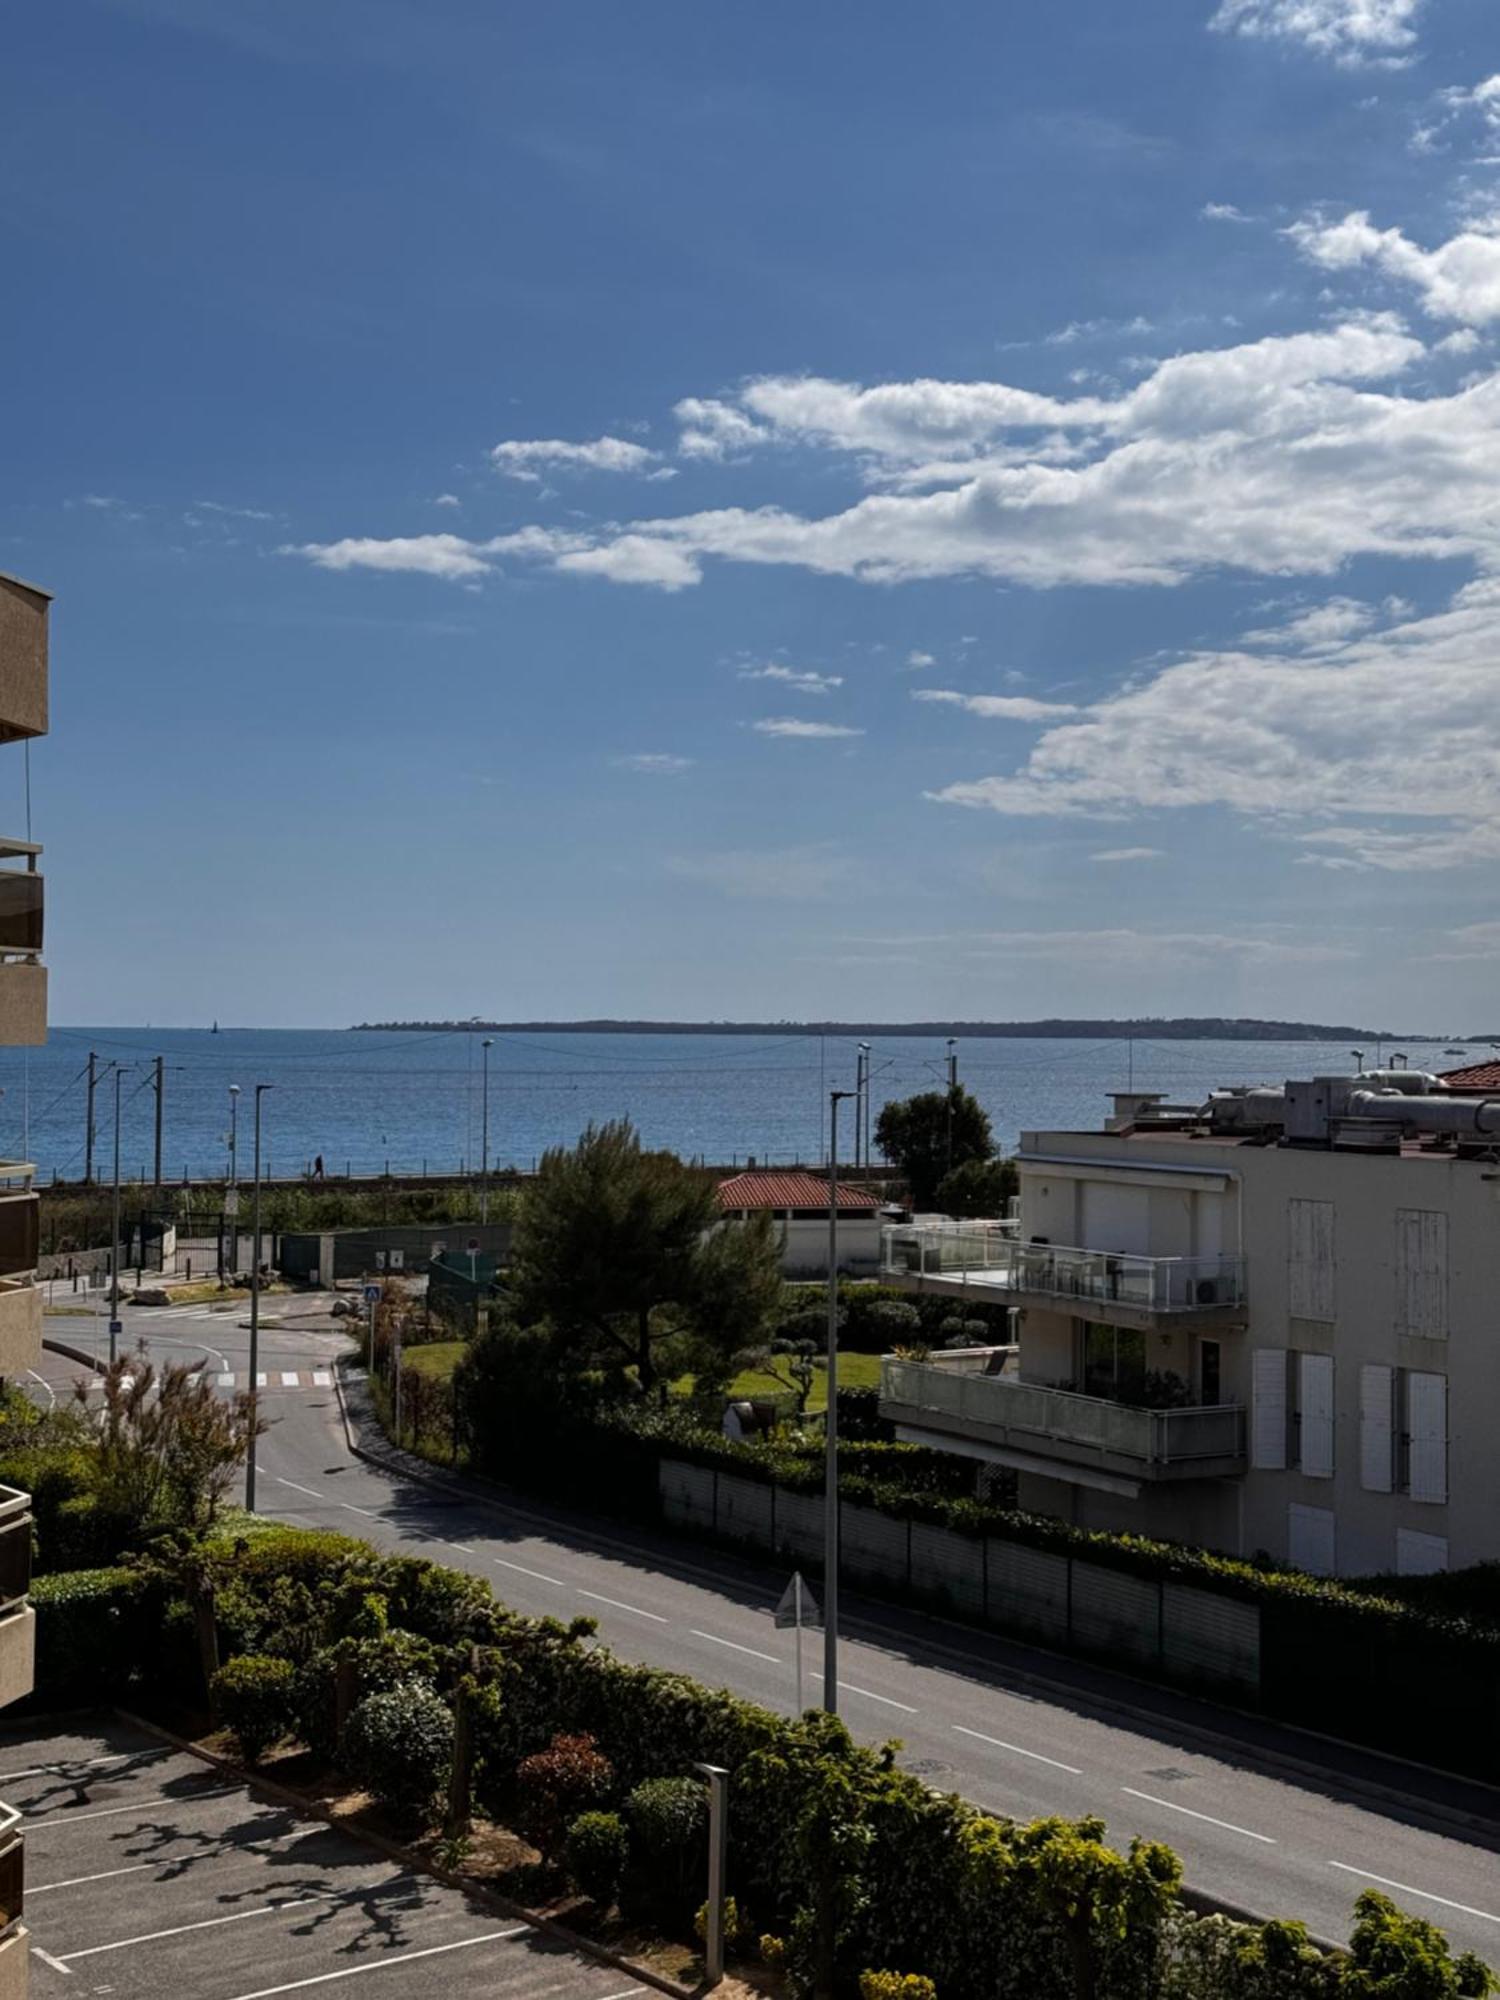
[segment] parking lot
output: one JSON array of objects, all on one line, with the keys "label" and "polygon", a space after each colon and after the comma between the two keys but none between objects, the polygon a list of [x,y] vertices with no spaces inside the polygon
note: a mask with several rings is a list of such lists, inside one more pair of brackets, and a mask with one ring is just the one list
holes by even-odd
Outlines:
[{"label": "parking lot", "polygon": [[84,1732],[0,1736],[0,1796],[23,1812],[26,1849],[25,1920],[31,1932],[33,1993],[41,2000],[181,1993],[199,2000],[258,2000],[370,1978],[376,2000],[505,1995],[505,2000],[634,2000],[649,1989],[513,1920],[506,1920],[332,1827],[265,1798],[126,1725],[106,1720]]}]

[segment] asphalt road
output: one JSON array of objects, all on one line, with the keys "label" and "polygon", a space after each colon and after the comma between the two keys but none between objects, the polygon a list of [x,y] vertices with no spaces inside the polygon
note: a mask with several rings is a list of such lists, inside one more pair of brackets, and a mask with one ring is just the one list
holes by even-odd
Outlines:
[{"label": "asphalt road", "polygon": [[27,1874],[24,1917],[31,1934],[33,1995],[114,1994],[125,2000],[178,1992],[202,2000],[266,2000],[383,1974],[375,1989],[382,2000],[645,2000],[647,1990],[616,1967],[591,1959],[418,1873],[354,1837],[241,1784],[121,1722],[94,1729],[0,1736],[0,1787],[24,1815]]},{"label": "asphalt road", "polygon": [[[902,1762],[932,1782],[1013,1817],[1099,1814],[1119,1845],[1138,1835],[1167,1840],[1179,1853],[1192,1886],[1257,1914],[1302,1918],[1321,1938],[1345,1938],[1353,1899],[1363,1885],[1379,1886],[1493,1963],[1500,1962],[1500,1793],[1152,1688],[1130,1678],[846,1593],[839,1706],[859,1738],[902,1740]],[[768,1567],[627,1523],[615,1524],[527,1501],[508,1504],[441,1491],[349,1454],[334,1389],[317,1384],[346,1344],[341,1336],[284,1325],[262,1328],[263,1406],[273,1423],[260,1445],[260,1511],[300,1525],[344,1528],[385,1547],[414,1549],[488,1577],[505,1601],[527,1613],[596,1616],[602,1637],[622,1656],[676,1669],[791,1713],[796,1705],[791,1633],[775,1630],[770,1613],[786,1579]],[[244,1375],[247,1339],[241,1312],[214,1313],[130,1310],[126,1338],[143,1331],[161,1357],[203,1359],[216,1373]],[[821,1699],[820,1644],[805,1641],[806,1701]],[[58,1318],[48,1334],[88,1346],[88,1321]],[[49,1356],[41,1373],[60,1390],[77,1371]],[[1434,1690],[1391,1689],[1391,1699],[1441,1698]]]}]

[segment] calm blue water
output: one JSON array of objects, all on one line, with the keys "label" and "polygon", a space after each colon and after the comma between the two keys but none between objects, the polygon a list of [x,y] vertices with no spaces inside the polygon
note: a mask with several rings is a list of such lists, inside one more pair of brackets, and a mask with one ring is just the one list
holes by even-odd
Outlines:
[{"label": "calm blue water", "polygon": [[[126,1177],[149,1176],[152,1158],[151,1059],[165,1056],[164,1170],[168,1179],[222,1173],[226,1165],[230,1083],[240,1084],[239,1163],[245,1177],[251,1166],[250,1097],[257,1081],[276,1086],[264,1101],[264,1148],[270,1173],[299,1173],[321,1152],[328,1173],[468,1169],[481,1152],[482,1058],[478,1035],[332,1031],[54,1028],[45,1050],[0,1050],[0,1155],[34,1159],[44,1176],[78,1177],[84,1168],[85,1060],[91,1047],[101,1058],[95,1173],[112,1170],[114,1083],[103,1062],[130,1064],[121,1076],[121,1165]],[[855,1045],[830,1037],[564,1035],[496,1037],[490,1053],[490,1156],[496,1164],[529,1167],[546,1146],[572,1141],[589,1121],[628,1115],[649,1143],[715,1163],[826,1158],[827,1091],[853,1085]],[[1347,1045],[1148,1041],[1013,1040],[996,1038],[959,1043],[959,1076],[988,1109],[1003,1147],[1027,1126],[1097,1126],[1107,1109],[1105,1092],[1127,1084],[1192,1098],[1217,1085],[1353,1069]],[[873,1104],[942,1085],[945,1049],[941,1040],[873,1039]],[[1406,1044],[1414,1066],[1452,1067],[1437,1044]],[[849,1154],[851,1106],[842,1110],[841,1156]]]}]

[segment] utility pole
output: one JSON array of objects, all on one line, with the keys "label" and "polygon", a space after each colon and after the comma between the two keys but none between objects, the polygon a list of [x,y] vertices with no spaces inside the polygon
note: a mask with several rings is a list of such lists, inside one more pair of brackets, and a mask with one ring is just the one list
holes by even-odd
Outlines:
[{"label": "utility pole", "polygon": [[87,1064],[87,1094],[84,1180],[86,1185],[92,1185],[94,1177],[95,1109],[98,1058],[95,1052],[90,1051]]},{"label": "utility pole", "polygon": [[855,1123],[853,1163],[857,1170],[868,1158],[868,1122],[870,1059],[870,1044],[862,1042],[858,1043],[855,1098]]},{"label": "utility pole", "polygon": [[489,1188],[489,1052],[494,1043],[491,1037],[485,1037],[482,1042],[482,1124],[481,1221],[487,1223]]},{"label": "utility pole", "polygon": [[159,1055],[155,1060],[154,1153],[154,1187],[159,1197],[162,1186],[163,1142],[164,1058]]},{"label": "utility pole", "polygon": [[947,1040],[947,1069],[948,1085],[945,1142],[946,1172],[951,1173],[953,1165],[953,1130],[954,1102],[958,1088],[956,1040],[950,1036]]},{"label": "utility pole", "polygon": [[260,1273],[261,1124],[263,1094],[274,1085],[259,1082],[254,1088],[254,1176],[252,1206],[253,1253],[251,1279],[249,1360],[249,1435],[246,1460],[245,1504],[248,1512],[254,1512],[256,1489],[256,1425],[258,1417],[258,1357]]},{"label": "utility pole", "polygon": [[112,1210],[111,1299],[109,1334],[111,1366],[117,1360],[118,1338],[121,1332],[119,1271],[121,1242],[121,1191],[120,1168],[121,1118],[121,1088],[124,1066],[117,1061],[113,1063],[114,1079],[113,1203]]},{"label": "utility pole", "polygon": [[840,1554],[840,1526],[837,1451],[838,1429],[837,1396],[838,1320],[837,1226],[838,1222],[837,1137],[838,1105],[847,1098],[856,1093],[834,1090],[830,1092],[829,1148],[829,1225],[826,1358],[827,1380],[827,1407],[825,1425],[824,1643],[824,1708],[831,1714],[838,1713],[838,1574]]}]

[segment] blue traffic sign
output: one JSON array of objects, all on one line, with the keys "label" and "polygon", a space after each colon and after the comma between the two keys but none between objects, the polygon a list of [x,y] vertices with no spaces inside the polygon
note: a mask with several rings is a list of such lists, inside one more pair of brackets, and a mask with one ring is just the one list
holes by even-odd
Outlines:
[{"label": "blue traffic sign", "polygon": [[117,1319],[111,1319],[108,1328],[109,1334],[113,1337],[119,1336],[123,1331],[123,1324],[121,1320]]},{"label": "blue traffic sign", "polygon": [[382,1295],[381,1288],[378,1284],[367,1284],[364,1288],[364,1298],[366,1303],[373,1304],[378,1303]]}]

